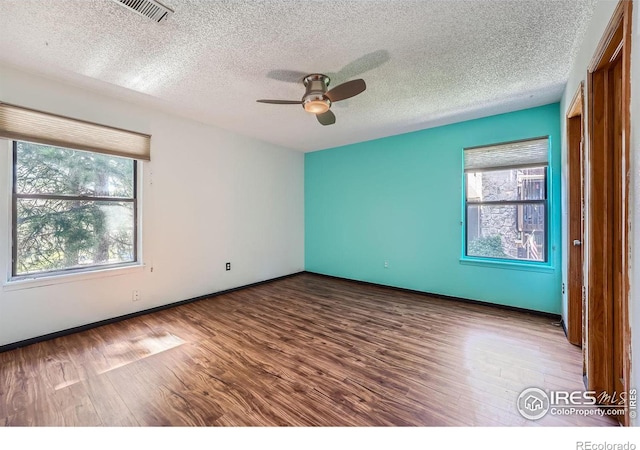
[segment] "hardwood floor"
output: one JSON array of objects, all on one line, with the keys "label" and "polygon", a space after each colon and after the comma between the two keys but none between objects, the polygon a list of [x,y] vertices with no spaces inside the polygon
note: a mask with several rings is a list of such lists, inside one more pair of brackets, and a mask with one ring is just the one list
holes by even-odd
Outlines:
[{"label": "hardwood floor", "polygon": [[535,422],[521,418],[515,407],[518,394],[526,388],[583,390],[581,351],[567,342],[562,330],[547,318],[480,305],[433,298],[309,274],[302,274],[0,354],[0,424],[7,426],[385,426],[615,425],[613,418],[593,416],[547,416]]}]

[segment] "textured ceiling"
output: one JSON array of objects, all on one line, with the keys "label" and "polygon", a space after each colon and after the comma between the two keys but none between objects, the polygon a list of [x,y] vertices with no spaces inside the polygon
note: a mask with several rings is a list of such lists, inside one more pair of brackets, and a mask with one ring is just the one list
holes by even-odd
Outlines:
[{"label": "textured ceiling", "polygon": [[[532,0],[510,1],[480,0],[421,1],[201,0],[164,0],[176,13],[159,25],[122,7],[111,0],[0,0],[0,62],[95,89],[294,149],[306,151],[321,149],[559,101],[573,58],[593,10],[594,0]],[[332,86],[356,77],[365,79],[368,90],[356,97],[333,105],[337,124],[324,127],[298,105],[272,105],[255,103],[260,98],[300,100],[305,90],[293,72],[330,74]]]}]

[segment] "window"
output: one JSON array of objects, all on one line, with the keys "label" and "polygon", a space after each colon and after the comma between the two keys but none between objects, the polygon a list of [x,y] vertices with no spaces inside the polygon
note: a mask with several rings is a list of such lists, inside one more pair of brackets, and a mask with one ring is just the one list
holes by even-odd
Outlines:
[{"label": "window", "polygon": [[21,279],[72,271],[85,271],[90,269],[128,265],[138,261],[137,182],[138,161],[150,161],[151,143],[150,135],[0,102],[0,137],[13,142],[11,279]]},{"label": "window", "polygon": [[129,264],[137,261],[137,210],[136,177],[137,162],[133,159],[86,151],[20,141],[13,141],[13,178],[12,277],[17,278],[92,268]]},{"label": "window", "polygon": [[489,146],[464,149],[465,179],[465,205],[466,213],[465,256],[474,257],[541,262],[547,262],[548,216],[548,137]]}]

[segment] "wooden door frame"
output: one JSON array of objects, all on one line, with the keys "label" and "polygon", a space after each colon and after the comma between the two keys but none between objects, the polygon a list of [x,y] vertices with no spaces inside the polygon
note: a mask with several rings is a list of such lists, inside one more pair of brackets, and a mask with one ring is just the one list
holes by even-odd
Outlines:
[{"label": "wooden door frame", "polygon": [[[567,338],[574,345],[583,346],[584,307],[583,284],[584,274],[582,245],[579,247],[581,255],[579,262],[572,256],[576,249],[572,241],[578,237],[583,241],[583,210],[584,186],[583,182],[584,170],[584,156],[582,148],[585,127],[584,120],[584,83],[581,82],[571,102],[566,115],[567,159],[568,163],[567,180],[568,221],[567,232],[567,256],[568,260],[567,273]],[[574,128],[579,124],[579,131]],[[579,282],[574,278],[579,275]]]},{"label": "wooden door frame", "polygon": [[[612,393],[615,385],[613,350],[614,324],[614,288],[619,287],[622,335],[623,343],[622,348],[623,368],[622,384],[625,393],[630,391],[630,333],[628,307],[629,277],[629,252],[628,243],[629,221],[628,207],[629,203],[630,69],[632,4],[630,0],[620,0],[604,33],[588,69],[587,79],[588,93],[588,116],[589,146],[588,150],[589,180],[588,202],[585,206],[588,210],[588,232],[586,236],[587,266],[586,355],[587,381],[589,390]],[[609,140],[610,132],[606,114],[594,115],[594,98],[599,97],[607,98],[608,81],[600,69],[606,67],[621,54],[622,58],[622,114],[620,167],[613,167],[614,161]],[[616,219],[612,219],[615,208],[611,186],[615,195],[621,195],[622,257],[615,262],[621,265],[621,278],[617,284],[613,282],[613,251]],[[625,425],[629,424],[628,408],[621,422]]]}]

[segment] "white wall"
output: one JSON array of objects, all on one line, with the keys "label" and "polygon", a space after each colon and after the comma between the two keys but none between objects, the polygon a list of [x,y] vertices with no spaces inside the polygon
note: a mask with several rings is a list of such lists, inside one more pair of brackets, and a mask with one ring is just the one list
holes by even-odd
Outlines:
[{"label": "white wall", "polygon": [[[19,289],[6,284],[0,288],[0,346],[25,339],[141,310],[301,271],[304,267],[304,195],[304,154],[194,122],[5,67],[0,66],[0,101],[152,134],[151,162],[142,163],[142,235],[144,268],[115,271],[107,276],[89,278],[82,276],[70,277],[67,282]],[[9,259],[10,152],[7,141],[0,141],[0,281],[6,281]],[[132,303],[133,289],[141,291],[141,301]],[[232,262],[232,270],[227,272],[224,267],[226,261]]]},{"label": "white wall", "polygon": [[[630,196],[630,234],[629,238],[631,255],[629,304],[632,341],[632,361],[631,388],[640,388],[640,367],[634,361],[636,353],[640,362],[640,333],[634,330],[640,330],[640,306],[638,298],[640,294],[640,238],[640,184],[640,128],[640,96],[637,92],[640,87],[640,60],[638,49],[640,42],[639,24],[640,20],[640,2],[634,0],[632,21],[633,29],[631,52],[631,135]],[[585,96],[588,91],[586,80],[587,69],[608,23],[617,5],[618,0],[603,0],[597,4],[590,24],[573,67],[561,102],[562,128],[563,132],[562,153],[563,168],[562,179],[563,190],[562,194],[563,252],[563,283],[567,284],[567,261],[566,254],[568,238],[566,226],[568,222],[566,183],[567,174],[566,123],[565,117],[567,109],[581,81],[585,81]],[[567,320],[567,298],[565,293],[563,297],[562,319]],[[583,116],[586,125],[588,112],[584,110]],[[637,426],[640,422],[636,418],[632,423]],[[588,139],[586,136],[584,146],[588,146]],[[588,216],[584,224],[588,227]],[[588,137],[588,129],[584,134]]]}]

